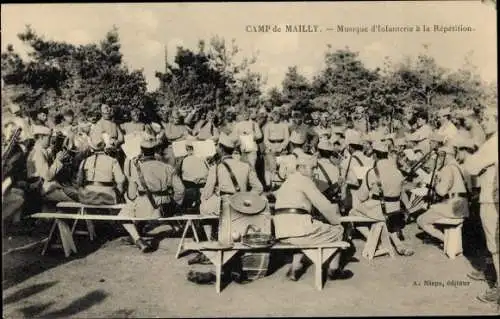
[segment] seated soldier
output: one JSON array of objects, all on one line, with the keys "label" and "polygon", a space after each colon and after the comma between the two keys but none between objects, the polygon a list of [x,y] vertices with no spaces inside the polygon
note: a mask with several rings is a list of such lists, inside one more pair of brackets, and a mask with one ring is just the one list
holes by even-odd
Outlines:
[{"label": "seated soldier", "polygon": [[429,209],[417,218],[417,223],[423,231],[433,238],[424,238],[424,243],[434,243],[435,239],[439,240],[441,245],[444,241],[444,233],[433,224],[441,218],[463,218],[468,216],[469,212],[467,182],[461,169],[455,158],[455,150],[449,146],[443,146],[438,151],[438,158],[437,167],[441,167],[437,173],[433,181],[432,190],[437,195],[435,199],[431,199],[431,205]]},{"label": "seated soldier", "polygon": [[208,174],[208,165],[204,159],[193,154],[193,147],[191,139],[186,141],[187,156],[183,158],[179,164],[178,173],[185,187],[185,194],[183,204],[184,211],[188,213],[197,213],[200,204],[201,190],[205,185]]},{"label": "seated soldier", "polygon": [[43,200],[51,202],[72,201],[77,200],[77,193],[75,188],[69,186],[63,187],[55,180],[57,173],[63,168],[63,159],[67,156],[64,150],[57,153],[54,160],[52,161],[52,155],[48,150],[52,133],[51,129],[47,127],[38,125],[33,127],[32,131],[35,138],[35,144],[27,159],[27,181],[30,185],[30,188],[33,189],[35,194],[41,196]]},{"label": "seated soldier", "polygon": [[[141,144],[141,155],[132,161],[131,166],[129,183],[127,195],[130,200],[120,212],[118,216],[122,216],[155,219],[168,214],[173,215],[171,208],[181,204],[184,196],[184,187],[174,168],[168,164],[155,159],[155,151],[157,144],[156,139],[152,136],[145,136]],[[148,252],[152,250],[152,247],[140,237],[136,227],[133,223],[124,223],[123,226],[132,238],[134,242],[142,252]]]},{"label": "seated soldier", "polygon": [[320,181],[326,185],[324,190],[322,192],[331,202],[338,205],[339,200],[340,185],[339,187],[340,172],[338,167],[333,161],[334,146],[330,141],[326,140],[321,140],[318,144],[318,148],[319,156],[315,170],[314,168],[314,173],[315,179]]},{"label": "seated soldier", "polygon": [[[296,171],[289,176],[280,189],[275,192],[276,197],[274,223],[276,238],[282,242],[300,246],[313,244],[330,243],[342,240],[343,228],[340,224],[340,218],[338,207],[330,202],[318,189],[312,179],[313,162],[310,158],[300,157],[297,163]],[[351,277],[352,273],[339,269],[340,253],[336,252],[329,265],[328,272],[329,279],[338,279]],[[297,281],[305,268],[301,261],[303,254],[294,254],[291,268],[286,275],[292,281]],[[329,224],[323,223],[312,218],[311,211],[314,207],[328,220]]]},{"label": "seated soldier", "polygon": [[[364,179],[358,192],[359,204],[353,207],[348,215],[366,217],[383,222],[385,221],[392,241],[398,253],[404,256],[410,256],[414,254],[412,250],[406,247],[403,242],[399,239],[399,234],[405,226],[405,217],[400,204],[400,199],[403,186],[404,178],[394,162],[388,159],[388,148],[385,143],[377,141],[373,146],[375,161],[373,168],[368,170]],[[365,226],[360,226],[355,228],[367,239],[369,235],[369,229]]]},{"label": "seated soldier", "polygon": [[113,205],[119,203],[124,191],[125,176],[117,160],[104,152],[105,144],[103,139],[100,134],[94,134],[91,138],[91,147],[94,152],[81,162],[78,172],[77,182],[80,187],[79,194],[79,200],[81,203],[95,205]]}]

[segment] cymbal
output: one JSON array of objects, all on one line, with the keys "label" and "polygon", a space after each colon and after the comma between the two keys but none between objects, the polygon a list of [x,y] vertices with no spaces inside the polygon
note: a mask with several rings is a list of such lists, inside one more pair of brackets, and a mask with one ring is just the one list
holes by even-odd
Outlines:
[{"label": "cymbal", "polygon": [[235,210],[243,214],[252,215],[258,214],[265,209],[266,205],[266,200],[262,197],[254,193],[248,192],[241,192],[235,194],[231,196],[230,201],[230,206]]}]

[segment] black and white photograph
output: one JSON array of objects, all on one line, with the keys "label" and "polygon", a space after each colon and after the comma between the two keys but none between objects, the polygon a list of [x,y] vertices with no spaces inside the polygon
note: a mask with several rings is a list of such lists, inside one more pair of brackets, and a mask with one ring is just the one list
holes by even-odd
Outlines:
[{"label": "black and white photograph", "polygon": [[497,6],[495,0],[465,1],[220,2],[134,3],[15,3],[1,5],[2,260],[2,318],[94,318],[427,316],[500,315],[497,41]]}]

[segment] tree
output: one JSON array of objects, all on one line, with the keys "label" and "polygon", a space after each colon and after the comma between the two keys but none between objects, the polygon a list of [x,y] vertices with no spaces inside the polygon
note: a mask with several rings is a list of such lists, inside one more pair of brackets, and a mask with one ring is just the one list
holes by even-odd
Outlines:
[{"label": "tree", "polygon": [[98,44],[89,44],[76,46],[65,42],[47,40],[36,34],[31,27],[27,26],[25,31],[17,36],[23,43],[29,47],[29,60],[25,61],[16,53],[11,45],[7,46],[7,51],[2,53],[2,77],[5,82],[5,86],[13,90],[12,100],[20,104],[23,109],[27,112],[35,111],[41,107],[49,107],[50,113],[58,113],[63,108],[71,108],[79,115],[90,109],[98,108],[100,103],[108,104],[117,110],[118,121],[123,118],[123,114],[131,108],[142,108],[146,91],[146,83],[142,70],[130,71],[122,62],[118,31],[116,27],[107,33],[102,41]]},{"label": "tree", "polygon": [[304,110],[310,107],[313,96],[313,92],[310,83],[307,78],[298,72],[297,66],[290,66],[287,72],[282,83],[283,91],[282,89],[284,102],[289,104],[292,109],[300,109]]}]

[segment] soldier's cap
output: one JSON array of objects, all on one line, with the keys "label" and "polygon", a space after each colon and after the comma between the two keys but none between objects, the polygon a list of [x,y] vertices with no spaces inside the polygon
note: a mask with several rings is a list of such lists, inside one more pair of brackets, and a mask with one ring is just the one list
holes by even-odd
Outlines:
[{"label": "soldier's cap", "polygon": [[381,141],[375,141],[372,147],[374,151],[376,151],[384,153],[388,153],[388,148],[387,144]]},{"label": "soldier's cap", "polygon": [[451,109],[450,107],[446,107],[441,109],[437,112],[438,116],[443,116],[450,115],[451,113]]},{"label": "soldier's cap", "polygon": [[445,153],[450,155],[454,155],[455,154],[455,150],[453,149],[454,148],[448,145],[444,145],[446,146],[443,146],[439,148],[438,147],[438,152],[441,153]]},{"label": "soldier's cap", "polygon": [[158,142],[155,136],[151,134],[146,133],[142,135],[142,137],[140,145],[141,148],[149,149],[154,148],[158,145]]},{"label": "soldier's cap", "polygon": [[32,134],[35,135],[39,135],[50,136],[52,135],[52,131],[49,127],[42,125],[33,125],[32,128]]},{"label": "soldier's cap", "polygon": [[19,105],[15,103],[11,103],[9,106],[9,109],[12,114],[14,114],[20,111],[21,111],[21,109]]},{"label": "soldier's cap", "polygon": [[328,140],[324,139],[318,143],[318,149],[326,151],[333,151],[334,149],[332,142]]},{"label": "soldier's cap", "polygon": [[289,142],[296,144],[301,145],[305,143],[305,136],[297,131],[293,131],[290,136]]},{"label": "soldier's cap", "polygon": [[345,133],[345,141],[347,145],[351,144],[358,145],[362,145],[363,143],[361,135],[358,131],[350,129],[347,129]]},{"label": "soldier's cap", "polygon": [[233,149],[236,147],[236,141],[228,135],[226,134],[221,134],[219,137],[218,143],[226,147]]}]

